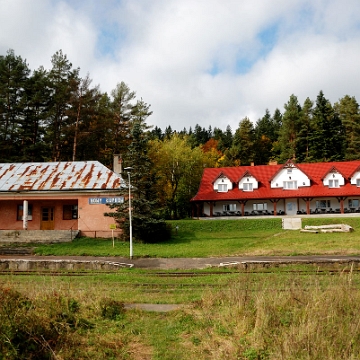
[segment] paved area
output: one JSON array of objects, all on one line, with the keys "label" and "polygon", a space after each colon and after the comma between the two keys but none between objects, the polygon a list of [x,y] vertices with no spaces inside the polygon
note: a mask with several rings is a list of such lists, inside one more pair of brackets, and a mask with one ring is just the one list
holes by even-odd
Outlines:
[{"label": "paved area", "polygon": [[325,255],[317,256],[257,256],[235,257],[190,258],[137,258],[131,259],[123,257],[100,257],[78,256],[63,256],[59,257],[55,256],[16,255],[0,255],[0,260],[20,260],[18,259],[37,261],[57,261],[61,260],[68,261],[96,261],[113,262],[136,268],[147,269],[172,270],[179,269],[203,269],[209,267],[214,267],[229,266],[239,264],[246,266],[248,264],[267,264],[316,263],[337,263],[360,262],[360,256]]}]

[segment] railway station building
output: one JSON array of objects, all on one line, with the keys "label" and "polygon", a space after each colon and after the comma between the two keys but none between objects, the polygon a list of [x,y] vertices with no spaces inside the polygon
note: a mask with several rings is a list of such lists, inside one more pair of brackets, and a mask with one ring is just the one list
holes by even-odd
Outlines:
[{"label": "railway station building", "polygon": [[[81,236],[98,237],[111,237],[114,233],[115,222],[113,217],[104,215],[112,211],[108,205],[125,201],[124,197],[119,196],[119,189],[126,185],[121,176],[121,164],[118,156],[114,156],[114,172],[96,161],[60,162],[28,163],[0,163],[0,230],[77,230]],[[115,229],[115,235],[119,234],[119,229]]]}]

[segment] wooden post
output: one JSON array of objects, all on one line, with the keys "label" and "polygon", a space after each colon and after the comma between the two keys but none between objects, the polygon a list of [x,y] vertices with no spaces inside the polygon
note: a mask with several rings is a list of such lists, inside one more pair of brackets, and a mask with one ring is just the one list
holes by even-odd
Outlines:
[{"label": "wooden post", "polygon": [[342,197],[340,200],[340,210],[341,214],[344,214],[344,200]]},{"label": "wooden post", "polygon": [[210,202],[210,217],[213,217],[213,208],[214,204],[211,200]]}]

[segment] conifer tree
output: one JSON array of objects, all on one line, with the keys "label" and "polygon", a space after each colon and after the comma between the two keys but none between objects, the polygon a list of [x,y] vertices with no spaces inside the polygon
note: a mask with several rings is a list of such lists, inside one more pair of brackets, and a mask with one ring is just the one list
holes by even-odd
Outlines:
[{"label": "conifer tree", "polygon": [[47,72],[42,66],[39,69],[34,71],[27,81],[25,88],[26,103],[25,112],[25,117],[24,122],[21,127],[21,150],[18,154],[23,162],[46,161],[49,159],[49,145],[44,140],[44,136],[46,132],[46,127],[45,125],[48,114],[50,92],[48,84]]},{"label": "conifer tree", "polygon": [[113,100],[111,104],[111,107],[113,119],[113,123],[111,129],[112,138],[110,146],[112,147],[114,153],[125,153],[126,148],[129,144],[129,139],[128,134],[130,129],[131,114],[135,105],[136,92],[131,91],[128,85],[122,81],[122,82],[117,84],[115,89],[111,93]]},{"label": "conifer tree", "polygon": [[255,164],[259,165],[268,163],[271,157],[272,143],[272,139],[274,138],[275,130],[273,122],[270,113],[267,108],[264,116],[256,122],[254,134],[255,134],[254,159]]},{"label": "conifer tree", "polygon": [[238,129],[235,132],[233,140],[233,144],[231,149],[236,155],[236,159],[239,165],[250,165],[250,163],[254,161],[254,147],[255,139],[254,128],[252,123],[249,118],[246,117],[240,121]]},{"label": "conifer tree", "polygon": [[309,154],[311,161],[338,161],[344,159],[345,130],[338,115],[334,110],[330,102],[325,97],[321,90],[317,97],[316,104],[313,113],[311,132],[309,139],[310,143]]},{"label": "conifer tree", "polygon": [[339,102],[334,104],[334,108],[340,119],[344,127],[345,131],[346,138],[344,160],[354,160],[360,158],[360,110],[359,105],[355,97],[350,97],[349,95],[345,95]]},{"label": "conifer tree", "polygon": [[69,110],[71,107],[71,102],[72,94],[76,91],[80,68],[73,69],[72,64],[61,50],[58,50],[53,56],[51,60],[52,68],[49,73],[49,85],[50,93],[49,110],[47,120],[47,129],[46,140],[51,146],[51,157],[52,161],[71,160],[71,155],[65,153],[64,147],[69,146],[68,131],[68,127],[72,125],[69,122]]},{"label": "conifer tree", "polygon": [[279,143],[281,150],[279,157],[279,162],[285,162],[289,159],[297,159],[296,148],[297,135],[299,130],[301,117],[301,106],[299,105],[297,97],[293,94],[292,94],[287,104],[284,105],[285,111],[282,118],[282,126],[279,133]]},{"label": "conifer tree", "polygon": [[311,131],[312,116],[313,108],[313,102],[307,97],[302,108],[300,124],[299,125],[299,130],[297,138],[296,150],[297,156],[297,162],[304,162],[309,161],[309,139]]},{"label": "conifer tree", "polygon": [[25,93],[26,84],[30,71],[26,62],[20,56],[16,56],[14,50],[9,50],[6,56],[0,56],[0,136],[1,152],[0,159],[6,162],[19,160],[20,146],[22,139],[21,129],[24,125],[25,119],[26,98]]},{"label": "conifer tree", "polygon": [[[168,240],[171,234],[168,227],[165,222],[161,217],[159,204],[156,192],[155,181],[155,177],[152,171],[153,165],[148,154],[149,148],[149,132],[147,131],[150,127],[146,123],[147,117],[151,115],[150,106],[141,100],[133,107],[131,114],[130,129],[130,142],[127,152],[124,157],[124,166],[132,168],[130,175],[131,182],[132,206],[132,226],[134,239],[141,242],[154,243]],[[128,204],[125,202],[117,207],[115,216],[120,227],[123,231],[124,240],[129,238],[129,225]],[[127,198],[128,191],[128,187],[121,189],[120,194]],[[123,173],[124,180],[127,181],[128,174]]]}]

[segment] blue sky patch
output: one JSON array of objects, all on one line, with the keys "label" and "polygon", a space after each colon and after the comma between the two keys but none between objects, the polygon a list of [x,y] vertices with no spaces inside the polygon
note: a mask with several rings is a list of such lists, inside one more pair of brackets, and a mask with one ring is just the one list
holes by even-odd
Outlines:
[{"label": "blue sky patch", "polygon": [[121,45],[125,36],[125,32],[120,29],[117,23],[113,23],[111,24],[107,24],[101,28],[98,37],[96,46],[98,53],[102,56],[108,56],[115,57],[117,51]]},{"label": "blue sky patch", "polygon": [[258,59],[251,56],[251,57],[237,59],[236,63],[236,67],[235,70],[237,74],[245,74],[251,70],[252,66],[256,63],[257,60]]},{"label": "blue sky patch", "polygon": [[260,51],[259,56],[264,57],[266,57],[267,54],[271,52],[271,51],[274,47],[277,41],[278,37],[278,24],[275,24],[270,27],[267,28],[258,34],[257,38],[259,39],[261,43],[261,47]]}]

